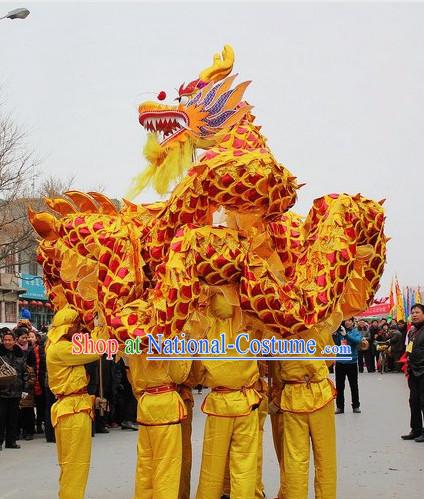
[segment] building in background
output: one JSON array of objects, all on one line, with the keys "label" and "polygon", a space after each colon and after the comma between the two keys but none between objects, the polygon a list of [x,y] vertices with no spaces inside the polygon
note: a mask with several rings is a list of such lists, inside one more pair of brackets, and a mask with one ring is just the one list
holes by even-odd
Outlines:
[{"label": "building in background", "polygon": [[0,269],[0,323],[16,324],[17,320],[21,317],[21,309],[28,309],[31,313],[31,322],[38,329],[45,325],[50,324],[53,314],[53,310],[46,294],[42,276],[42,270],[36,259],[35,247],[24,252],[14,255],[10,255],[6,265]]},{"label": "building in background", "polygon": [[21,281],[14,271],[14,265],[9,265],[0,270],[0,323],[16,323],[19,312],[19,298],[25,291],[25,289],[21,287]]}]

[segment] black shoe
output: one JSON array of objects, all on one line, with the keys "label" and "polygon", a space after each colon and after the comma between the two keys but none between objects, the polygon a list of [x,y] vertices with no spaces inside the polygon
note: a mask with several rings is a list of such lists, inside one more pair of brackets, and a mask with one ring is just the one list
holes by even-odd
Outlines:
[{"label": "black shoe", "polygon": [[34,439],[33,435],[28,434],[28,436],[27,434],[24,438],[25,441],[30,441]]},{"label": "black shoe", "polygon": [[357,413],[357,414],[361,413],[361,411],[359,407],[355,408],[353,408],[353,413]]},{"label": "black shoe", "polygon": [[109,433],[109,430],[107,428],[103,427],[96,430],[96,433],[101,434],[105,434]]},{"label": "black shoe", "polygon": [[416,441],[414,442],[423,443],[424,441],[424,433],[422,434],[418,437],[414,439]]},{"label": "black shoe", "polygon": [[2,444],[0,444],[0,451],[4,450],[3,449]]},{"label": "black shoe", "polygon": [[411,431],[409,434],[403,435],[402,434],[401,439],[406,440],[415,440],[415,439],[420,437],[420,435],[422,434]]},{"label": "black shoe", "polygon": [[13,443],[11,444],[7,444],[6,443],[5,448],[10,449],[20,449],[20,445],[16,444],[17,443]]},{"label": "black shoe", "polygon": [[342,414],[344,413],[344,409],[336,408],[335,413],[336,414]]}]

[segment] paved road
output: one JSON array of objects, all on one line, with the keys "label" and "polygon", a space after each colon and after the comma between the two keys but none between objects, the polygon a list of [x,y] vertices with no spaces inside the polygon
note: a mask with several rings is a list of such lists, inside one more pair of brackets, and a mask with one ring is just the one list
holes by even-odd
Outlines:
[{"label": "paved road", "polygon": [[[359,415],[348,412],[337,416],[338,454],[338,499],[422,499],[424,495],[424,444],[400,441],[399,435],[409,430],[408,390],[404,376],[400,374],[365,374],[360,375],[360,394],[363,413]],[[56,495],[56,483],[59,470],[56,464],[55,446],[39,438],[30,442],[21,442],[22,450],[3,450],[0,454],[0,499],[54,499]],[[132,499],[137,433],[117,429],[106,435],[97,435],[94,440],[92,462],[87,494],[87,499]],[[277,464],[272,443],[269,422],[267,422],[264,450],[264,481],[268,498],[275,497],[279,480]],[[194,461],[193,466],[193,491],[197,485],[200,462],[204,417],[198,410],[202,396],[195,394],[197,408],[194,419],[193,438]],[[310,498],[314,497],[311,490]]]}]

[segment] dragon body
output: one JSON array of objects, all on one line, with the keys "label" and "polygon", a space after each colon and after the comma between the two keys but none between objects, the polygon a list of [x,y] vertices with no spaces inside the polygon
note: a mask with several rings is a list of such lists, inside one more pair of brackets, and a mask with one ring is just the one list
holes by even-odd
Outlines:
[{"label": "dragon body", "polygon": [[[46,200],[51,212],[30,213],[30,221],[41,238],[38,258],[43,268],[47,292],[56,309],[68,303],[76,307],[86,328],[91,330],[96,312],[104,316],[112,336],[124,341],[129,337],[162,333],[170,337],[181,333],[200,306],[204,287],[230,285],[237,290],[239,306],[246,315],[260,321],[265,328],[283,336],[303,332],[328,320],[336,322],[364,309],[372,302],[385,262],[384,214],[381,204],[358,195],[332,194],[315,200],[306,220],[290,211],[296,201],[299,185],[296,178],[275,159],[243,96],[249,82],[233,86],[235,76],[230,76],[234,59],[231,47],[225,46],[222,56],[215,56],[213,65],[201,73],[200,78],[180,87],[177,107],[150,101],[139,106],[139,121],[149,133],[145,154],[149,162],[147,170],[134,182],[133,194],[151,182],[161,194],[166,192],[170,182],[182,177],[166,201],[145,205],[137,205],[127,201],[119,211],[108,198],[98,193],[67,192],[62,198]],[[213,217],[217,210],[224,210],[228,218],[225,226],[213,226]],[[201,148],[204,152],[197,160],[191,161]]]}]

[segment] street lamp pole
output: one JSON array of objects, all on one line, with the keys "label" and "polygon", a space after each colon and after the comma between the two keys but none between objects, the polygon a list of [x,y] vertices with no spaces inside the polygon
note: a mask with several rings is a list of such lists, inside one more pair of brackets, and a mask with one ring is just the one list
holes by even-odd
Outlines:
[{"label": "street lamp pole", "polygon": [[0,16],[0,20],[5,19],[25,19],[30,13],[29,9],[23,8],[18,8],[9,12],[5,15],[1,17]]}]

